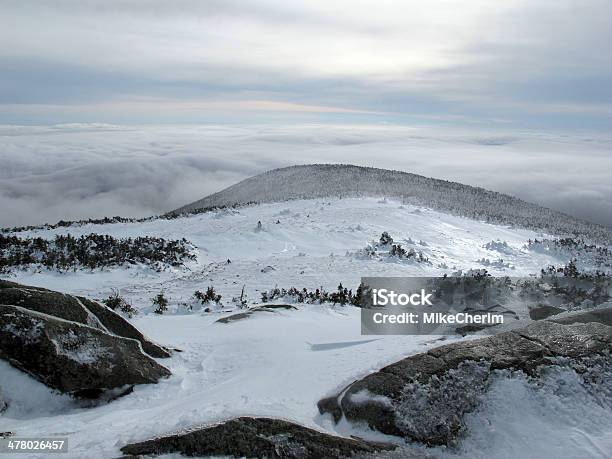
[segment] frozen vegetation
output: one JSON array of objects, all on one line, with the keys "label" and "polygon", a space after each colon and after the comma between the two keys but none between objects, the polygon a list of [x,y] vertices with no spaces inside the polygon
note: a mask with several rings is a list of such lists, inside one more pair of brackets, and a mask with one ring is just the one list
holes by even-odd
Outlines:
[{"label": "frozen vegetation", "polygon": [[107,235],[93,233],[76,237],[69,234],[60,234],[50,240],[39,237],[29,237],[23,238],[13,235],[0,235],[0,273],[7,273],[16,268],[22,269],[34,266],[39,266],[60,271],[75,270],[84,268],[92,270],[131,264],[143,264],[155,269],[160,270],[167,266],[176,267],[196,258],[191,252],[191,246],[185,239],[171,240],[155,237],[117,238]]},{"label": "frozen vegetation", "polygon": [[592,270],[599,270],[603,272],[609,272],[612,268],[612,252],[608,246],[602,246],[588,243],[581,239],[567,238],[562,238],[558,239],[541,239],[529,240],[526,247],[533,252],[542,253],[548,253],[556,256],[574,260],[580,266]]}]

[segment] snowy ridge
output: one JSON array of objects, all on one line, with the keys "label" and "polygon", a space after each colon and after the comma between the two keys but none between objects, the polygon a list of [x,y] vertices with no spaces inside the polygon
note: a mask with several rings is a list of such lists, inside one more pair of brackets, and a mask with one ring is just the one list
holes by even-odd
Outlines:
[{"label": "snowy ridge", "polygon": [[503,194],[475,187],[399,171],[339,164],[316,164],[280,168],[252,177],[211,195],[175,210],[167,215],[177,215],[196,212],[200,209],[250,203],[278,202],[297,199],[308,199],[328,197],[356,197],[363,196],[400,198],[403,202],[430,207],[437,210],[488,222],[522,227],[559,235],[570,235],[583,237],[595,242],[608,244],[612,239],[612,230],[606,227],[581,220],[562,213]]}]

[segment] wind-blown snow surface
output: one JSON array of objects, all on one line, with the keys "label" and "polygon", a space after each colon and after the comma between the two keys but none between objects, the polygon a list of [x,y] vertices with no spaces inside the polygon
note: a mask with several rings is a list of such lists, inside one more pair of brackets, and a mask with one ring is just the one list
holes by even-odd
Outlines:
[{"label": "wind-blown snow surface", "polygon": [[[528,239],[543,236],[527,230],[492,225],[392,201],[369,198],[308,200],[243,207],[170,220],[161,219],[135,224],[93,225],[18,233],[52,238],[57,233],[86,234],[93,232],[121,237],[150,235],[173,239],[185,237],[197,247],[198,260],[182,270],[174,269],[159,273],[140,267],[104,271],[67,273],[25,271],[17,272],[14,281],[100,298],[108,296],[114,287],[140,311],[132,322],[155,341],[184,350],[160,362],[169,367],[174,375],[156,385],[137,386],[135,392],[101,407],[84,407],[66,397],[56,395],[24,374],[0,361],[0,386],[10,402],[26,389],[30,397],[14,404],[0,418],[0,431],[16,431],[19,436],[68,436],[70,457],[116,457],[120,446],[133,441],[239,415],[264,415],[286,418],[312,427],[334,430],[330,420],[319,416],[315,402],[324,396],[334,393],[355,379],[410,354],[420,352],[441,343],[431,336],[386,336],[367,341],[360,334],[359,309],[349,306],[299,305],[299,309],[256,313],[247,319],[226,324],[214,323],[232,307],[231,297],[240,295],[243,286],[251,304],[259,301],[260,292],[277,286],[335,289],[339,282],[354,290],[361,276],[388,275],[435,275],[484,266],[482,259],[505,261],[486,267],[492,274],[528,275],[547,265],[566,263],[545,252],[529,252],[524,246]],[[378,239],[385,230],[405,247],[422,251],[432,264],[386,259],[370,259],[358,253],[370,241]],[[207,314],[195,307],[192,311],[181,303],[194,304],[192,293],[211,285],[223,295],[224,311],[220,307]],[[152,314],[151,298],[162,290],[170,300],[170,312],[164,316]],[[500,436],[501,452],[508,453],[506,437]],[[588,447],[588,437],[575,437]],[[262,230],[256,230],[258,220],[262,222]]]},{"label": "wind-blown snow surface", "polygon": [[[137,224],[127,223],[90,225],[15,233],[21,237],[34,236],[53,238],[56,234],[69,233],[76,236],[92,233],[108,234],[117,237],[156,236],[168,239],[186,238],[197,247],[198,262],[189,264],[186,270],[171,270],[161,273],[142,268],[60,274],[51,271],[35,272],[17,272],[17,281],[42,285],[47,287],[101,298],[116,287],[138,307],[148,303],[149,297],[161,289],[176,303],[188,300],[195,290],[212,284],[227,300],[240,294],[243,284],[250,300],[259,301],[259,292],[278,286],[335,289],[340,281],[349,288],[355,288],[363,276],[419,275],[423,276],[449,274],[460,269],[487,268],[491,273],[519,276],[535,273],[547,265],[568,262],[543,252],[527,251],[524,247],[529,238],[542,238],[542,234],[527,230],[497,226],[401,203],[393,200],[366,198],[291,201],[223,210],[171,220],[160,219]],[[391,259],[382,261],[370,260],[356,253],[373,240],[378,240],[384,230],[407,249],[411,247],[427,256],[432,264],[413,263]],[[502,259],[515,270],[481,263],[483,258],[492,261]],[[509,245],[501,253],[492,242],[498,240]],[[262,231],[256,229],[258,220],[262,222]]]},{"label": "wind-blown snow surface", "polygon": [[599,243],[610,243],[612,236],[610,228],[588,222],[503,194],[454,182],[436,179],[399,171],[343,164],[315,164],[286,167],[269,171],[242,181],[221,191],[175,210],[169,214],[174,215],[193,212],[203,208],[227,206],[252,202],[259,203],[284,201],[294,199],[309,199],[333,197],[354,197],[367,196],[392,197],[411,204],[423,205],[440,211],[499,224],[510,224],[541,231],[546,231],[561,235],[576,235]]},{"label": "wind-blown snow surface", "polygon": [[529,383],[524,374],[496,377],[491,387],[479,409],[467,415],[466,420],[470,435],[459,448],[459,453],[440,451],[440,458],[449,459],[457,455],[477,459],[499,458],[508,459],[572,458],[579,459],[591,458],[608,459],[612,451],[612,412],[610,405],[610,374],[603,374],[600,378],[603,384],[595,388],[601,391],[599,404],[596,395],[589,392],[576,372],[563,367],[555,368],[537,384]]}]

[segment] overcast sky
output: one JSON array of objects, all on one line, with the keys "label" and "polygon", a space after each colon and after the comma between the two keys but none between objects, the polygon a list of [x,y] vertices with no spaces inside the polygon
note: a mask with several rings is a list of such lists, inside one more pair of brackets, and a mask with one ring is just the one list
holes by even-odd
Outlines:
[{"label": "overcast sky", "polygon": [[222,122],[264,121],[303,115],[307,118],[407,122],[420,117],[493,123],[512,123],[526,127],[609,128],[612,120],[612,3],[608,0],[375,0],[244,1],[240,0],[73,0],[3,0],[0,18],[0,121],[7,123],[108,122]]},{"label": "overcast sky", "polygon": [[0,0],[0,125],[0,206],[0,226],[110,214],[139,215],[171,209],[256,172],[283,165],[318,161],[369,164],[455,180],[506,192],[599,222],[612,223],[609,131],[612,126],[612,2],[605,0],[406,0],[348,1],[214,0],[132,1]]}]

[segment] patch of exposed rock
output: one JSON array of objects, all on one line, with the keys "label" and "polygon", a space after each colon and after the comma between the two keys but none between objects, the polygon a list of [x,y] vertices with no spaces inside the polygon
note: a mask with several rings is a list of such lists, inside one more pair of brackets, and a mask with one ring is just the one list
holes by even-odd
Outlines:
[{"label": "patch of exposed rock", "polygon": [[248,318],[249,317],[256,313],[263,312],[269,312],[273,313],[280,309],[291,310],[295,310],[298,308],[292,305],[284,304],[269,304],[271,305],[253,307],[243,312],[233,314],[222,318],[217,320],[216,322],[226,324],[236,321]]},{"label": "patch of exposed rock", "polygon": [[533,320],[542,320],[551,316],[566,312],[566,310],[562,308],[544,304],[539,304],[541,305],[536,305],[529,308],[529,317]]},{"label": "patch of exposed rock", "polygon": [[218,455],[223,456],[256,458],[287,459],[327,458],[368,457],[379,451],[394,449],[394,445],[370,442],[356,438],[347,438],[331,435],[280,419],[241,417],[216,425],[127,445],[121,448],[122,452],[130,457],[145,455],[155,455],[175,453],[197,457]]},{"label": "patch of exposed rock", "polygon": [[452,445],[463,430],[463,416],[477,407],[483,394],[487,391],[492,374],[497,370],[518,370],[537,378],[541,368],[555,364],[556,359],[570,360],[580,367],[588,367],[595,356],[609,361],[612,344],[612,307],[568,316],[555,322],[546,320],[531,324],[523,328],[476,340],[449,344],[404,359],[354,382],[337,395],[321,400],[318,404],[320,413],[330,413],[336,422],[344,417],[351,422],[364,424],[383,433],[398,436],[432,445]]},{"label": "patch of exposed rock", "polygon": [[580,314],[576,314],[560,318],[551,318],[550,321],[561,324],[584,323],[594,322],[612,326],[612,308],[604,308],[602,309],[595,309],[582,312]]},{"label": "patch of exposed rock", "polygon": [[127,393],[132,385],[152,383],[170,375],[170,371],[155,361],[149,354],[161,357],[170,356],[167,350],[144,337],[140,332],[120,316],[104,306],[89,300],[40,288],[24,286],[6,281],[0,281],[0,357],[48,386],[61,392],[83,397],[115,396]]},{"label": "patch of exposed rock", "polygon": [[0,356],[17,368],[26,372],[48,386],[65,393],[84,396],[96,396],[109,389],[115,389],[134,384],[155,383],[161,378],[171,375],[170,371],[143,352],[138,341],[113,335],[96,328],[11,305],[0,305]]},{"label": "patch of exposed rock", "polygon": [[86,298],[53,291],[38,287],[27,286],[12,282],[0,280],[0,304],[20,306],[31,311],[35,311],[96,328],[118,336],[135,339],[140,342],[144,351],[153,357],[162,358],[170,356],[170,351],[148,339],[137,329],[121,316],[109,308]]}]

